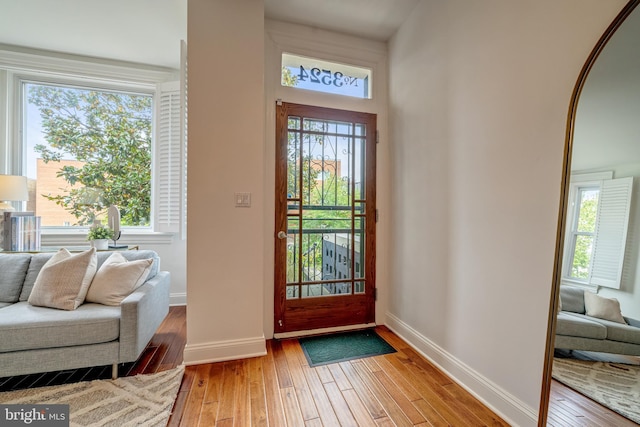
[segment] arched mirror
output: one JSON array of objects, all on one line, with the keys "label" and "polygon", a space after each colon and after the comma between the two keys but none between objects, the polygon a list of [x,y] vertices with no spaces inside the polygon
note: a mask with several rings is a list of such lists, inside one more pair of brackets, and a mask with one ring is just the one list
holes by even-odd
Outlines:
[{"label": "arched mirror", "polygon": [[[571,425],[571,418],[581,405],[577,403],[571,411],[558,405],[548,395],[562,389],[570,401],[574,390],[576,402],[589,396],[600,415],[592,414],[584,418],[616,420],[619,415],[640,424],[640,10],[637,6],[640,0],[631,0],[602,37],[587,60],[576,85],[569,112],[555,269],[550,311],[546,361],[539,420],[539,425]],[[563,418],[568,424],[557,421]]]}]

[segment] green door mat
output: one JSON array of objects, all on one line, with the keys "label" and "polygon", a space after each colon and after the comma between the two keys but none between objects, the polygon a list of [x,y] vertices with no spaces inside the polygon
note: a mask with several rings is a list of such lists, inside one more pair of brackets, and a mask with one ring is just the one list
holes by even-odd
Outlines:
[{"label": "green door mat", "polygon": [[306,357],[311,367],[344,361],[352,359],[374,356],[396,352],[397,351],[382,338],[373,329],[346,332],[310,337],[300,338],[299,341]]}]

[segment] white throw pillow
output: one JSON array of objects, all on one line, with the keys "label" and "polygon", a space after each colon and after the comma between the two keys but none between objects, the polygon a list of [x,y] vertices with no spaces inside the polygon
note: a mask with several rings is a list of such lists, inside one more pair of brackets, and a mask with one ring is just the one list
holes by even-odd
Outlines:
[{"label": "white throw pillow", "polygon": [[620,305],[617,299],[613,298],[604,298],[592,292],[586,291],[584,293],[586,315],[593,317],[625,324],[627,324],[621,313]]},{"label": "white throw pillow", "polygon": [[28,301],[31,305],[55,308],[66,310],[74,310],[84,302],[89,286],[96,272],[97,266],[96,250],[92,248],[73,256],[67,249],[62,248],[43,265],[36,279]]},{"label": "white throw pillow", "polygon": [[131,261],[127,261],[121,253],[114,252],[102,265],[95,275],[90,287],[86,296],[86,301],[115,306],[119,305],[123,299],[144,283],[151,269],[153,261],[152,259],[146,259]]}]

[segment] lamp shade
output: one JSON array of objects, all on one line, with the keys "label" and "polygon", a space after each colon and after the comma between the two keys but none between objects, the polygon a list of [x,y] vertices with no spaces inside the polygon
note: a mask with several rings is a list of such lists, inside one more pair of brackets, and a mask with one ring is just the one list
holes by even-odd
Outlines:
[{"label": "lamp shade", "polygon": [[5,175],[0,175],[0,201],[27,201],[29,198],[28,191],[27,180],[26,176]]}]

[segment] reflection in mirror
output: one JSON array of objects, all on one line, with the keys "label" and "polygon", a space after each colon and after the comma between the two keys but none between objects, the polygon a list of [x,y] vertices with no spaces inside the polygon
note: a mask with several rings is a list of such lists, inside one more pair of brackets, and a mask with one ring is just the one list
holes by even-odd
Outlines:
[{"label": "reflection in mirror", "polygon": [[[631,1],[621,16],[626,18],[612,25],[592,54],[578,83],[577,95],[572,106],[573,120],[570,124],[570,162],[566,171],[563,219],[564,227],[560,233],[554,301],[558,303],[558,312],[551,330],[556,332],[553,348],[552,394],[561,393],[567,401],[581,401],[586,396],[599,404],[577,406],[593,412],[586,418],[601,417],[615,421],[615,425],[627,425],[619,414],[640,424],[640,239],[640,43],[640,10],[624,15],[634,9],[639,1]],[[557,421],[564,408],[551,397],[547,420],[549,425],[572,425]]]}]

